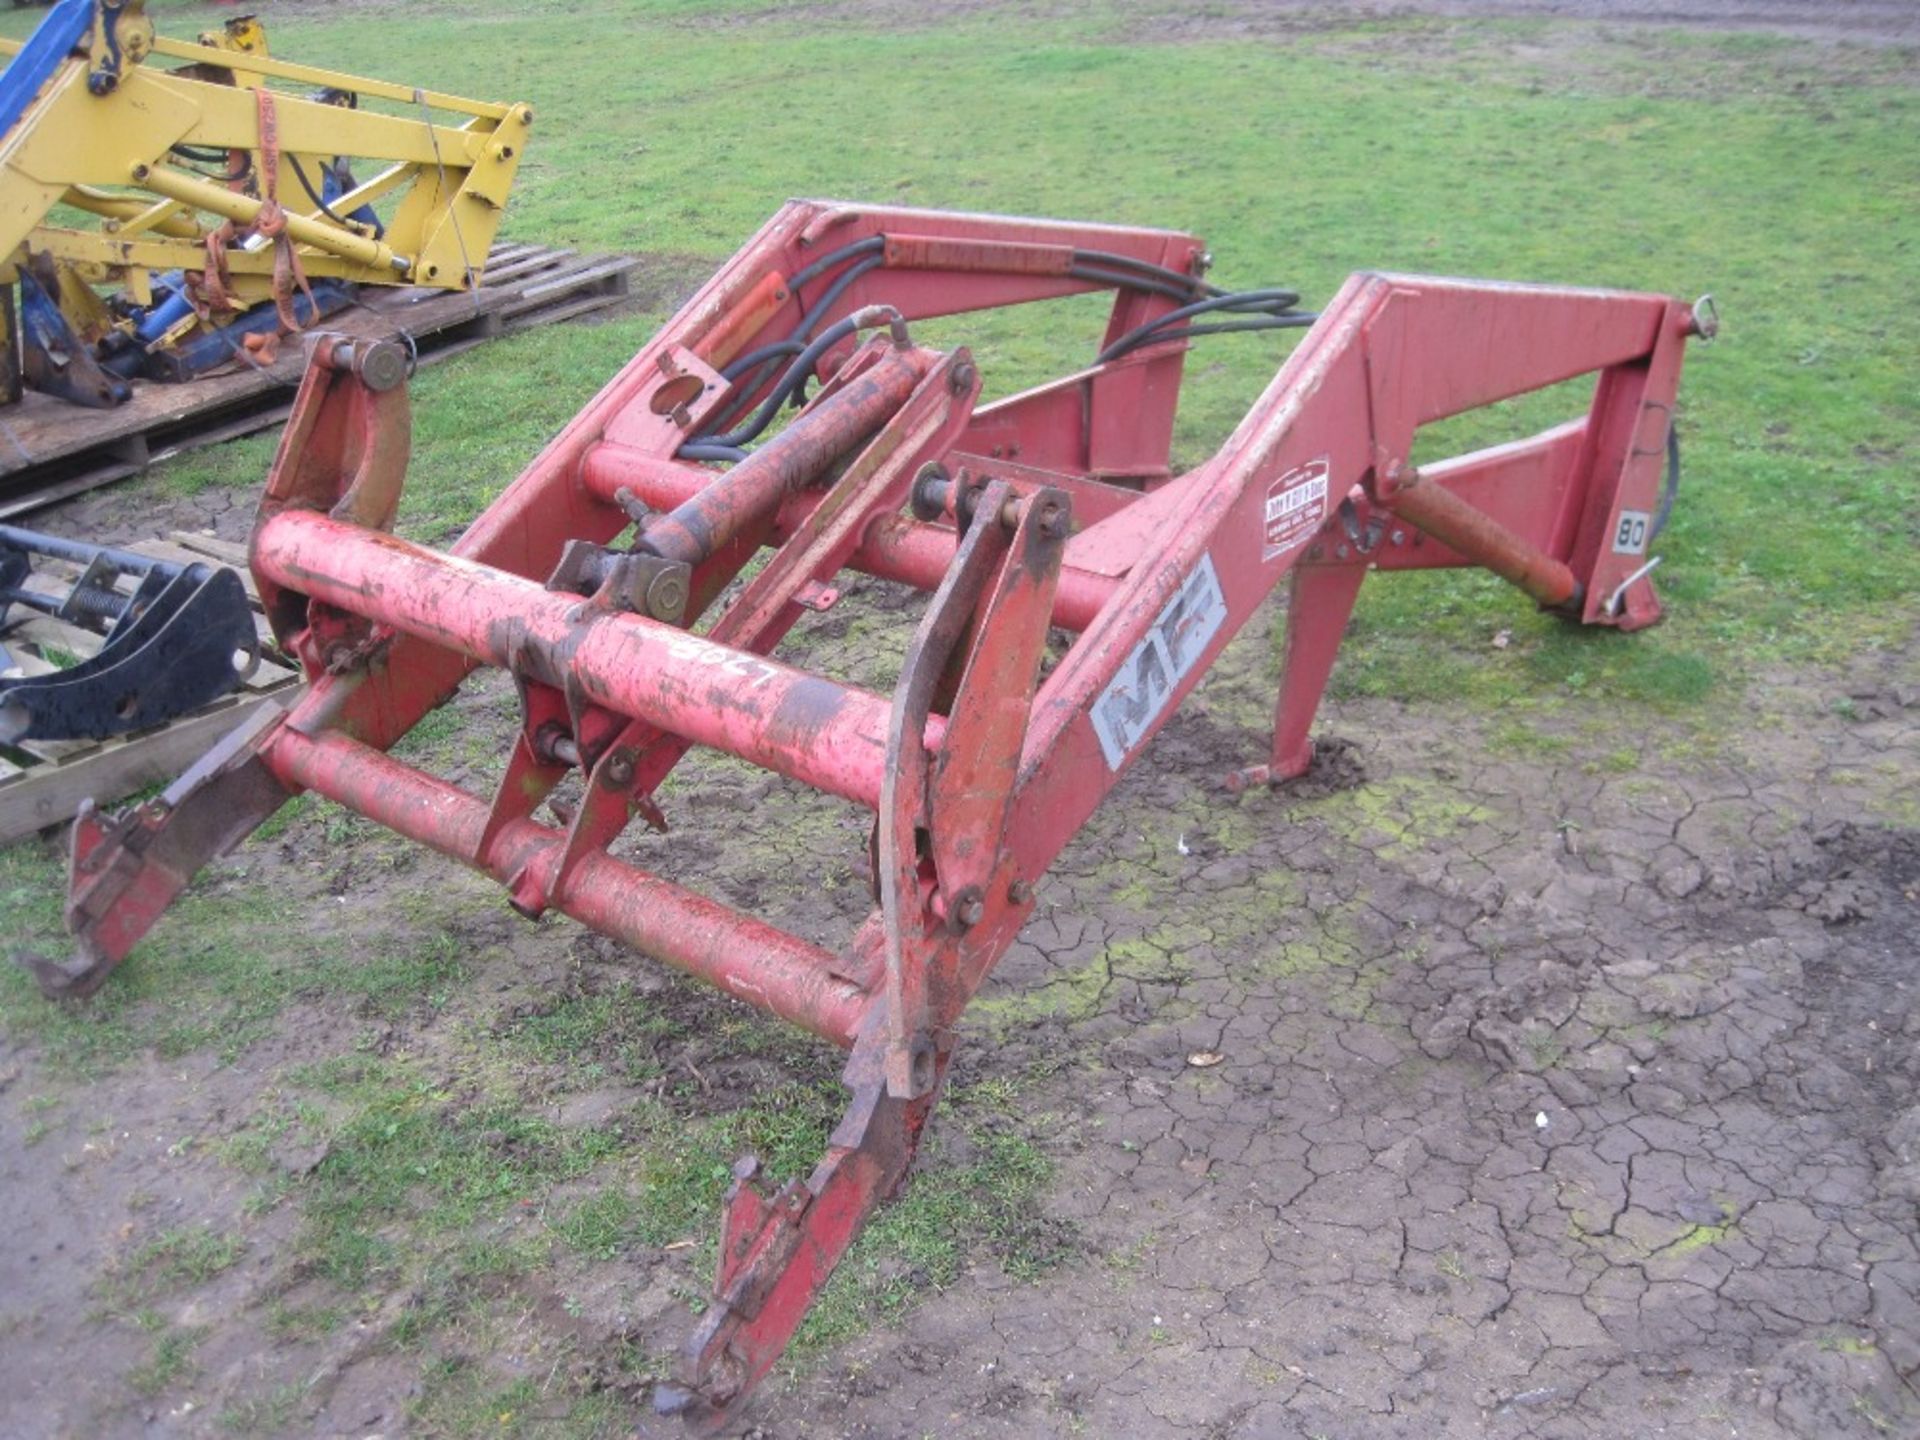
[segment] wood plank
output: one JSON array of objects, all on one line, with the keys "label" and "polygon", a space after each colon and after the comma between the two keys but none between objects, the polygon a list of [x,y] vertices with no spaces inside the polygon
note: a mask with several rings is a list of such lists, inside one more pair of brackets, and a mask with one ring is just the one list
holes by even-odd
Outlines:
[{"label": "wood plank", "polygon": [[71,819],[86,798],[106,807],[145,786],[172,779],[261,706],[292,701],[299,691],[291,687],[272,696],[244,696],[154,732],[100,745],[98,753],[63,764],[34,767],[0,783],[0,845]]},{"label": "wood plank", "polygon": [[569,270],[556,277],[523,287],[513,303],[506,307],[509,315],[546,296],[564,292],[604,276],[628,273],[637,263],[629,256],[608,258]]},{"label": "wood plank", "polygon": [[170,531],[165,538],[184,549],[195,552],[243,571],[251,565],[248,545],[225,540],[213,535],[196,532]]},{"label": "wood plank", "polygon": [[553,267],[575,256],[577,252],[570,249],[546,251],[520,258],[497,267],[490,266],[482,285],[506,286],[527,276]]},{"label": "wood plank", "polygon": [[105,637],[54,616],[35,614],[12,631],[10,638],[16,642],[23,641],[38,647],[43,655],[47,646],[52,646],[82,659],[96,655],[104,645]]},{"label": "wood plank", "polygon": [[[31,391],[0,413],[0,520],[22,514],[143,471],[150,463],[208,444],[271,427],[285,421],[307,357],[305,345],[287,345],[274,367],[245,366],[179,386],[136,381],[134,399],[113,411],[88,411]],[[577,256],[571,251],[518,243],[496,247],[488,261],[494,268],[476,292],[446,292],[394,287],[367,287],[359,304],[322,323],[327,330],[370,338],[405,332],[420,346],[422,364],[461,351],[506,328],[500,317],[514,315],[513,329],[562,320],[600,307],[578,303],[568,292],[624,277],[639,263],[636,256]]]}]

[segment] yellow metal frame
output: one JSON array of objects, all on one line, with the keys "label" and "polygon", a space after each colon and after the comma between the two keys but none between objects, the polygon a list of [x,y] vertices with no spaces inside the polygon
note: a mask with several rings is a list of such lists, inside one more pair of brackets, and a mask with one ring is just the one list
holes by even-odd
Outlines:
[{"label": "yellow metal frame", "polygon": [[[88,282],[123,284],[140,301],[151,295],[150,272],[206,267],[205,235],[229,219],[242,229],[258,214],[262,200],[195,173],[174,155],[176,145],[250,153],[255,176],[263,168],[257,88],[273,92],[280,158],[276,189],[306,273],[365,283],[406,283],[458,290],[478,283],[534,120],[530,106],[462,98],[280,60],[267,54],[264,31],[248,16],[196,44],[156,37],[126,47],[117,83],[104,95],[89,90],[90,57],[75,51],[0,144],[0,278],[12,279],[27,252],[45,252]],[[338,223],[312,205],[292,166],[296,159],[314,184],[336,155],[385,167],[328,207],[343,220],[364,203],[398,196],[380,239],[359,223]],[[233,245],[226,252],[229,291],[244,305],[269,297],[272,288],[273,247]],[[288,86],[325,89],[411,106],[418,114],[399,116],[320,102]],[[52,212],[62,204],[100,218],[97,228],[51,223]],[[172,73],[154,63],[160,57],[192,68]],[[18,51],[20,42],[0,41],[0,58]],[[435,111],[466,118],[455,125],[433,119]]]}]

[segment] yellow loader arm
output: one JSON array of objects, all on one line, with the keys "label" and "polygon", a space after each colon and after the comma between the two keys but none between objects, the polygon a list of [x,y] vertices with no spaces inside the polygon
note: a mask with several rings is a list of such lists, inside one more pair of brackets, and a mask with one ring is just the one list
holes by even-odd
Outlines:
[{"label": "yellow loader arm", "polygon": [[[154,36],[141,0],[59,0],[28,42],[0,41],[0,57],[10,56],[0,87],[0,261],[15,274],[29,251],[92,284],[122,283],[133,301],[150,304],[153,272],[205,272],[239,309],[274,295],[276,262],[284,289],[289,248],[302,274],[355,282],[467,288],[478,282],[527,141],[533,113],[527,105],[476,101],[271,58],[258,22],[244,16],[193,44]],[[325,177],[348,174],[353,161],[374,162],[366,177],[327,198]],[[98,218],[93,227],[54,212],[61,206]]]}]

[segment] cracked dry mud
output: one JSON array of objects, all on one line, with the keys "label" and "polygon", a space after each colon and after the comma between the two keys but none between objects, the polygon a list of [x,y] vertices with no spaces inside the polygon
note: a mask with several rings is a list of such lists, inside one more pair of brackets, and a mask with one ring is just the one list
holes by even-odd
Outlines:
[{"label": "cracked dry mud", "polygon": [[1334,707],[1352,750],[1301,790],[1223,801],[1218,777],[1255,748],[1264,677],[1242,646],[1060,861],[1036,918],[989,987],[961,1072],[1060,1067],[1026,1100],[1060,1166],[1048,1206],[1078,1228],[1084,1260],[1032,1288],[977,1275],[766,1410],[767,1434],[909,1435],[903,1400],[938,1434],[1205,1436],[1878,1436],[1920,1433],[1920,1106],[1920,1010],[1913,1002],[1920,838],[1877,817],[1910,814],[1919,776],[1913,692],[1866,679],[1854,721],[1808,713],[1813,696],[1786,686],[1712,757],[1662,762],[1671,734],[1604,735],[1607,761],[1575,742],[1556,763],[1492,756],[1484,727],[1456,716],[1375,703]]},{"label": "cracked dry mud", "polygon": [[[1537,744],[1503,754],[1491,722],[1458,709],[1365,701],[1329,706],[1330,761],[1295,789],[1227,798],[1221,775],[1261,752],[1274,668],[1260,615],[1044,882],[1038,914],[968,1017],[955,1083],[1018,1079],[1017,1124],[1055,1163],[1041,1219],[1071,1238],[1072,1258],[1034,1283],[1014,1283],[985,1255],[903,1317],[770,1383],[745,1422],[760,1437],[1066,1436],[1215,1437],[1530,1436],[1879,1437],[1920,1433],[1919,1024],[1913,972],[1920,875],[1919,648],[1860,659],[1848,674],[1764,676],[1738,720],[1713,730],[1576,701],[1541,712]],[[248,1186],[216,1157],[284,1068],[368,1043],[364,1016],[323,1001],[302,1004],[236,1064],[149,1061],[93,1086],[86,1104],[132,1138],[81,1160],[82,1128],[54,1137],[67,1163],[18,1147],[19,1106],[0,1102],[0,1185],[38,1245],[0,1260],[12,1304],[0,1358],[0,1431],[12,1435],[213,1435],[222,1406],[288,1378],[308,1383],[294,1434],[400,1433],[419,1362],[377,1342],[406,1296],[331,1339],[295,1344],[263,1335],[264,1307],[311,1284],[275,1253],[296,1222],[283,1208],[252,1224],[250,1259],[188,1302],[183,1322],[206,1327],[191,1412],[132,1399],[122,1378],[138,1347],[88,1299],[122,1248],[166,1217],[237,1226]],[[740,767],[696,763],[669,839],[634,837],[641,859],[805,934],[843,936],[861,908],[858,817]],[[248,846],[222,882],[293,894],[295,913],[376,933],[390,896],[449,883],[471,909],[469,1004],[502,1018],[634,973],[632,960],[563,923],[528,927],[442,861],[330,852],[314,831]],[[618,1259],[537,1277],[498,1297],[515,1344],[478,1358],[499,1381],[570,1353],[591,1374],[614,1333],[663,1351],[707,1279],[694,1253],[629,1247]],[[795,637],[804,661],[884,689],[906,597],[856,580],[848,604]],[[801,1051],[732,1065],[719,1040],[694,1060],[720,1098],[819,1070]],[[635,1102],[637,1088],[582,1080],[534,1100],[563,1124],[593,1124]],[[453,1065],[446,1020],[421,1014],[378,1042]],[[499,729],[505,695],[484,690],[460,704],[469,723]],[[938,1120],[932,1165],[963,1162],[966,1137]],[[29,1053],[6,1101],[37,1088]],[[877,602],[877,626],[847,619]]]}]

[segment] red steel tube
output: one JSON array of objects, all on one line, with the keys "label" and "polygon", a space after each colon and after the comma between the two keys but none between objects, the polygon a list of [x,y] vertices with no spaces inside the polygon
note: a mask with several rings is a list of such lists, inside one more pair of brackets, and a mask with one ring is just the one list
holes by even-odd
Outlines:
[{"label": "red steel tube", "polygon": [[[937,588],[951,563],[959,540],[952,530],[915,521],[901,513],[875,517],[848,563],[851,568],[928,591]],[[655,510],[671,510],[712,480],[710,472],[608,442],[598,446],[588,454],[584,475],[590,490],[612,504],[623,490]],[[1119,584],[1115,578],[1063,565],[1055,597],[1053,623],[1076,633],[1088,628]],[[790,498],[781,513],[781,529],[790,532],[820,502],[821,494],[803,492]]]},{"label": "red steel tube", "polygon": [[1396,490],[1389,504],[1393,512],[1437,540],[1514,584],[1543,606],[1559,606],[1578,597],[1580,587],[1571,569],[1442,485],[1417,480]]},{"label": "red steel tube", "polygon": [[[288,510],[270,518],[256,532],[253,554],[257,572],[285,588],[551,686],[574,686],[596,704],[877,810],[881,791],[891,704],[883,698],[633,614],[602,611],[577,596],[549,591],[537,582],[309,512]],[[927,727],[926,744],[938,747],[945,723],[936,717]]]},{"label": "red steel tube", "polygon": [[[831,972],[836,959],[823,949],[599,851],[585,853],[555,906],[584,924],[844,1047],[851,1044],[869,999],[858,986]],[[335,730],[311,735],[283,728],[263,752],[267,765],[283,783],[321,794],[508,885],[528,867],[549,891],[566,840],[562,832],[525,819],[508,822],[481,853],[489,815],[489,805],[434,776],[429,776]]]},{"label": "red steel tube", "polygon": [[[770,518],[786,497],[816,479],[837,459],[855,449],[902,407],[931,364],[932,353],[893,345],[873,365],[793,421],[769,441],[676,505],[669,513],[652,517],[641,527],[640,547],[661,558],[698,565],[756,522]],[[586,462],[590,473],[594,458],[590,452]]]},{"label": "red steel tube", "polygon": [[[930,591],[936,589],[951,565],[959,541],[955,532],[896,514],[877,517],[867,528],[861,544],[850,563],[861,570]],[[1117,579],[1062,565],[1054,598],[1051,622],[1076,634],[1089,628],[1119,584]]]}]

